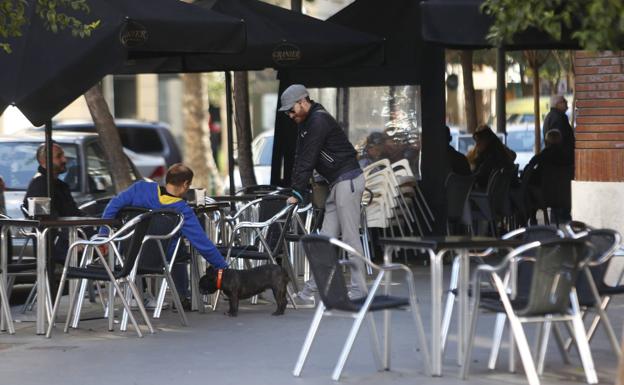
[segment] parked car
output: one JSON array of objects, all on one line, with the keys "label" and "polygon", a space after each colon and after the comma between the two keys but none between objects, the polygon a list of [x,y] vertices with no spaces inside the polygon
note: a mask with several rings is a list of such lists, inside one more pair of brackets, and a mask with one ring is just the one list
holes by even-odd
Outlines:
[{"label": "parked car", "polygon": [[[265,131],[254,138],[251,145],[255,177],[258,185],[270,185],[273,144],[274,136],[274,131]],[[235,190],[241,189],[242,185],[238,166],[235,166],[234,174]],[[225,184],[226,193],[229,192],[229,177],[226,177]]]},{"label": "parked car", "polygon": [[[67,172],[58,176],[69,185],[73,196],[78,205],[96,199],[114,196],[115,193],[109,164],[106,160],[97,134],[60,131],[55,131],[52,138],[63,148],[67,159]],[[22,218],[23,214],[20,210],[28,184],[37,171],[38,163],[35,158],[36,149],[44,140],[44,133],[30,130],[24,133],[0,137],[0,175],[4,179],[6,187],[5,196],[5,202],[8,215],[15,218]],[[140,179],[141,175],[128,158],[128,165],[132,180]]]},{"label": "parked car", "polygon": [[[166,167],[176,163],[182,162],[182,157],[180,149],[167,124],[160,122],[152,122],[128,119],[116,119],[115,122],[119,132],[123,146],[128,149],[142,155],[160,156],[164,158]],[[89,120],[68,120],[53,122],[53,130],[58,130],[84,132],[97,132],[93,122]],[[147,177],[152,176],[149,174],[143,174]]]}]

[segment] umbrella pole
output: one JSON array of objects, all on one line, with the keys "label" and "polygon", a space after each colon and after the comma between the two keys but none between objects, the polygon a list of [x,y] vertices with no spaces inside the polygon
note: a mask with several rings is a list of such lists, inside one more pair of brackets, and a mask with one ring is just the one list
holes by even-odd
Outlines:
[{"label": "umbrella pole", "polygon": [[506,90],[505,77],[506,66],[505,59],[505,50],[499,46],[497,49],[496,74],[497,74],[496,99],[497,132],[506,134],[506,98],[505,94]]},{"label": "umbrella pole", "polygon": [[225,74],[226,107],[226,118],[228,141],[228,169],[230,185],[229,187],[230,195],[232,197],[235,193],[234,173],[233,134],[233,128],[232,115],[233,111],[232,100],[232,79],[230,71],[226,71]]},{"label": "umbrella pole", "polygon": [[52,188],[53,174],[52,159],[53,155],[52,152],[52,123],[51,119],[46,121],[45,126],[45,137],[46,159],[46,185],[47,197],[52,197]]}]

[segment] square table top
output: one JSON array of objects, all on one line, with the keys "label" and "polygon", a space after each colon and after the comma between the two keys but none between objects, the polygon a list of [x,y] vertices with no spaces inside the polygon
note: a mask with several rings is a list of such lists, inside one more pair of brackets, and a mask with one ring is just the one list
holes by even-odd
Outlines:
[{"label": "square table top", "polygon": [[8,219],[0,219],[0,226],[38,227],[62,227],[85,226],[93,226],[116,225],[120,224],[120,221],[116,219],[105,219],[97,217],[58,217],[54,218],[48,217],[37,219],[36,220],[28,219],[18,219],[14,218]]}]

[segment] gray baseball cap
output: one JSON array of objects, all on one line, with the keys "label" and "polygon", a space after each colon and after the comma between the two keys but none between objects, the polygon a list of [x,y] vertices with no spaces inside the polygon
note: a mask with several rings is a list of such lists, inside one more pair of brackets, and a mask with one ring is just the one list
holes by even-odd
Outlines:
[{"label": "gray baseball cap", "polygon": [[305,97],[309,96],[307,89],[303,85],[299,84],[295,84],[290,86],[282,93],[281,98],[281,106],[279,111],[287,111],[291,109],[297,101],[301,100]]}]

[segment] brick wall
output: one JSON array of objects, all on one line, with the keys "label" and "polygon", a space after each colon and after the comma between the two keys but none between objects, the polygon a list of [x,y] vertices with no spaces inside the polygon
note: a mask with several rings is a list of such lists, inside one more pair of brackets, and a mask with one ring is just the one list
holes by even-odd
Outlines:
[{"label": "brick wall", "polygon": [[581,181],[624,181],[624,52],[599,52],[577,51],[575,55],[575,71],[576,103],[577,113],[576,124],[575,179]]}]

